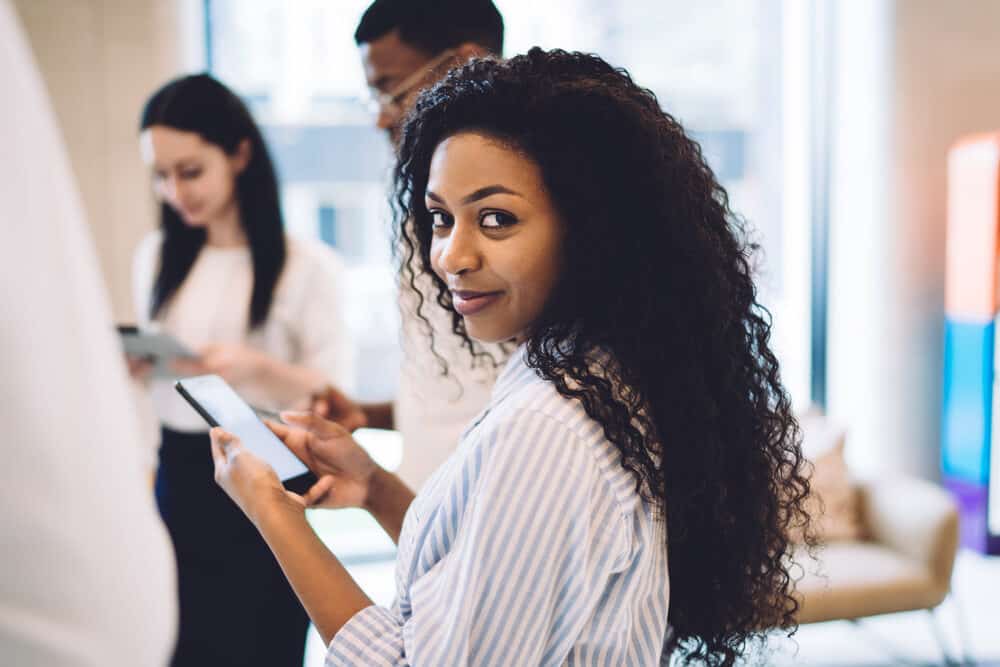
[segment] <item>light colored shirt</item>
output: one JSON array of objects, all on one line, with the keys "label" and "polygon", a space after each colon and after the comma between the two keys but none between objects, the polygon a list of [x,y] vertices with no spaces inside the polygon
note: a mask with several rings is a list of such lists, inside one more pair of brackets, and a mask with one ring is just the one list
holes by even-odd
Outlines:
[{"label": "light colored shirt", "polygon": [[[263,325],[248,332],[248,316],[253,283],[253,268],[249,247],[223,248],[204,245],[185,280],[154,322],[149,317],[153,286],[158,268],[162,234],[158,230],[145,237],[136,250],[133,266],[133,289],[136,313],[140,327],[156,328],[171,334],[194,352],[209,344],[230,343],[249,345],[280,361],[321,371],[329,382],[350,391],[354,385],[354,352],[344,314],[345,273],[339,258],[332,249],[319,242],[288,237],[286,262],[276,287],[267,319]],[[200,432],[207,430],[205,422],[177,393],[170,378],[151,380],[150,391],[154,411],[162,424],[179,431]],[[308,396],[303,396],[300,406],[282,405],[265,384],[250,381],[234,384],[234,389],[253,406],[272,411],[307,405]]]},{"label": "light colored shirt", "polygon": [[523,349],[515,353],[496,383],[488,408],[470,425],[454,455],[432,476],[408,510],[400,537],[396,573],[397,598],[391,608],[371,606],[354,615],[329,643],[326,666],[349,665],[659,665],[666,635],[669,594],[665,523],[637,493],[634,477],[622,467],[618,449],[604,437],[602,426],[589,417],[579,402],[565,398],[524,363]]},{"label": "light colored shirt", "polygon": [[[425,300],[422,309],[423,320],[416,315],[417,293],[408,285],[400,285],[400,299],[402,358],[401,370],[394,408],[395,428],[402,434],[403,448],[402,462],[396,472],[412,489],[419,490],[425,482],[453,452],[465,427],[488,404],[495,380],[507,359],[509,352],[499,345],[478,345],[495,359],[474,358],[452,329],[452,315],[436,303],[437,289],[426,274],[419,274],[417,285]],[[441,359],[447,363],[448,375],[442,375]],[[433,331],[434,351],[430,347],[429,329]]]},{"label": "light colored shirt", "polygon": [[149,486],[150,479],[129,392],[127,375],[97,260],[56,122],[28,45],[9,1],[0,0],[0,74],[5,97],[0,107],[0,208],[5,239],[0,244],[0,421],[3,425],[0,501],[0,664],[22,667],[153,667],[166,665],[172,652],[177,610],[173,551],[159,518]]}]

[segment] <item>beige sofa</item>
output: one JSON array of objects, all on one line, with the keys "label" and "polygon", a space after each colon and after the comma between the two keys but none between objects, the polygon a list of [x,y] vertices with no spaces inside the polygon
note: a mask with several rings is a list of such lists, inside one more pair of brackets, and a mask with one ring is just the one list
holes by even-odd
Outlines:
[{"label": "beige sofa", "polygon": [[801,605],[798,617],[800,624],[834,620],[855,620],[867,616],[920,609],[933,610],[948,594],[959,538],[957,509],[953,500],[944,490],[929,482],[910,478],[891,478],[854,483],[862,539],[847,541],[835,541],[820,547],[814,560],[802,546],[796,549],[794,559],[804,568],[804,577],[797,583],[797,597]]}]

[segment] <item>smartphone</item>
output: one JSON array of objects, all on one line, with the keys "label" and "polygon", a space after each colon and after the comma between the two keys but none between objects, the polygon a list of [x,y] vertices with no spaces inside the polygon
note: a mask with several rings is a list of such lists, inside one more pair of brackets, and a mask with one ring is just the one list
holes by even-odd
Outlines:
[{"label": "smartphone", "polygon": [[239,438],[243,446],[272,466],[287,489],[302,494],[316,482],[316,478],[298,458],[258,417],[250,406],[219,375],[204,375],[179,380],[174,384],[175,388],[209,425],[221,427]]}]

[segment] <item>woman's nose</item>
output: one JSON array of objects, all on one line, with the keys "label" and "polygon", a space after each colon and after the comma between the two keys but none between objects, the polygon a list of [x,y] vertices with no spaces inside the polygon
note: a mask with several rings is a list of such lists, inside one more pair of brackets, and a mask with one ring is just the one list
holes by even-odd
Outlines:
[{"label": "woman's nose", "polygon": [[461,224],[456,222],[453,226],[449,235],[444,242],[444,246],[439,256],[439,263],[442,269],[451,275],[458,275],[478,269],[481,265],[481,257],[478,245],[478,233],[474,226]]}]

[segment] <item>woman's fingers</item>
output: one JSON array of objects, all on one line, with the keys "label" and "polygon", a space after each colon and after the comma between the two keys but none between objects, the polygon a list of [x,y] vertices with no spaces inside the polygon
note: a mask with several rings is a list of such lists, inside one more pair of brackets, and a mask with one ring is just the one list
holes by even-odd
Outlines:
[{"label": "woman's fingers", "polygon": [[265,419],[264,423],[298,458],[308,465],[310,465],[311,459],[308,449],[307,441],[310,436],[308,432],[300,429],[294,429],[269,419]]},{"label": "woman's fingers", "polygon": [[212,456],[216,470],[218,470],[226,464],[226,457],[219,442],[214,435],[210,438],[211,444],[211,450]]},{"label": "woman's fingers", "polygon": [[292,432],[290,428],[284,424],[270,419],[263,419],[265,425],[280,439],[285,440]]},{"label": "woman's fingers", "polygon": [[171,361],[170,364],[172,370],[179,375],[183,376],[204,374],[207,370],[198,358],[179,358]]},{"label": "woman's fingers", "polygon": [[303,499],[307,507],[313,506],[322,502],[333,488],[334,484],[334,478],[328,474],[319,478],[319,480],[304,494]]},{"label": "woman's fingers", "polygon": [[215,427],[210,430],[210,438],[212,445],[213,458],[218,462],[220,458],[223,464],[229,460],[239,445],[239,440],[232,434],[219,427]]},{"label": "woman's fingers", "polygon": [[315,421],[320,418],[314,413],[309,411],[298,411],[284,410],[279,413],[280,418],[286,424],[290,424],[298,427],[307,429],[311,428]]},{"label": "woman's fingers", "polygon": [[286,423],[307,430],[312,433],[321,438],[331,438],[349,435],[349,432],[338,424],[328,420],[312,412],[290,411],[282,411],[280,414],[281,419]]}]

